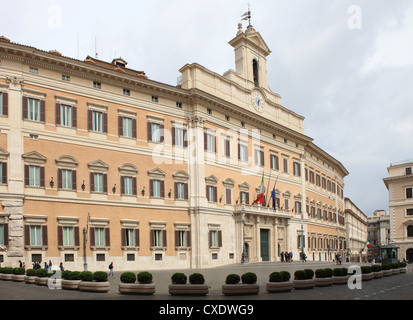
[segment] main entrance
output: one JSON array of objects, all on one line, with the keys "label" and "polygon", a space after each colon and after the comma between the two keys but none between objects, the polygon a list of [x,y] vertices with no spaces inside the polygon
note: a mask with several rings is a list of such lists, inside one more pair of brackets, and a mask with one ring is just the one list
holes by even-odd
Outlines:
[{"label": "main entrance", "polygon": [[261,257],[262,261],[270,261],[269,246],[269,230],[265,229],[261,229],[260,232],[261,251]]},{"label": "main entrance", "polygon": [[413,263],[413,249],[408,249],[406,252],[406,259],[409,263]]}]

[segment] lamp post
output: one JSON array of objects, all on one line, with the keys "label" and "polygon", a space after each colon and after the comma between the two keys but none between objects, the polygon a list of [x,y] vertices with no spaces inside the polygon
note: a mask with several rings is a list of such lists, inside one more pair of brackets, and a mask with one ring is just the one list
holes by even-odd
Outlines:
[{"label": "lamp post", "polygon": [[304,246],[305,242],[304,229],[304,213],[302,213],[301,222],[301,237],[302,235],[301,244],[302,249],[301,254],[301,258],[304,263],[305,261],[305,257]]},{"label": "lamp post", "polygon": [[247,263],[248,261],[246,246],[245,241],[245,226],[246,222],[245,217],[245,206],[243,205],[242,209],[242,213],[243,231],[243,247],[241,263]]},{"label": "lamp post", "polygon": [[87,267],[86,252],[87,236],[89,223],[90,221],[90,214],[88,213],[87,223],[86,227],[83,228],[83,235],[84,239],[83,243],[84,257],[84,271],[87,271]]}]

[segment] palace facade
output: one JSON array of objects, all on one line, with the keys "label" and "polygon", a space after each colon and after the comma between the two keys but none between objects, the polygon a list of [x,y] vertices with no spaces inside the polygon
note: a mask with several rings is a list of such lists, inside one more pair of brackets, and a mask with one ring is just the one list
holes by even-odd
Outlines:
[{"label": "palace facade", "polygon": [[[85,261],[89,270],[105,270],[112,260],[117,270],[204,268],[240,263],[244,246],[249,262],[279,261],[281,252],[293,252],[293,259],[299,259],[300,252],[305,251],[308,260],[320,261],[333,260],[335,254],[346,250],[344,179],[349,173],[341,163],[313,143],[313,139],[304,134],[303,123],[304,117],[282,106],[280,96],[270,90],[267,81],[267,57],[272,53],[261,36],[251,25],[244,31],[240,25],[237,35],[228,43],[235,49],[235,69],[220,75],[198,64],[187,64],[180,69],[181,80],[177,87],[150,80],[144,72],[128,69],[126,61],[120,58],[109,63],[90,57],[82,61],[66,57],[56,51],[49,52],[14,43],[4,37],[0,37],[0,159],[1,165],[0,260],[3,265],[16,265],[20,259],[30,266],[33,261],[63,263],[66,270],[83,270]],[[265,188],[266,205],[252,205],[258,195],[263,175]],[[271,192],[275,187],[276,209],[272,208]]]}]

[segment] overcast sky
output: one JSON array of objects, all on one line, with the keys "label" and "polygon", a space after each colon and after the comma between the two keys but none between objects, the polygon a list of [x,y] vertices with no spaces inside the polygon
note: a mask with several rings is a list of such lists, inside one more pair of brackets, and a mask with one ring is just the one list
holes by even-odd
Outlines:
[{"label": "overcast sky", "polygon": [[229,69],[235,69],[233,49],[228,43],[236,34],[241,15],[248,10],[248,1],[251,6],[253,26],[262,36],[272,51],[267,61],[268,81],[271,89],[282,96],[282,105],[305,117],[304,126],[305,134],[313,138],[316,144],[341,162],[351,174],[345,180],[345,193],[368,217],[377,209],[388,209],[388,192],[382,180],[388,175],[387,168],[392,162],[413,159],[413,1],[409,0],[333,0],[207,0],[174,0],[126,1],[89,0],[83,1],[22,0],[3,3],[0,33],[15,42],[45,50],[57,50],[66,56],[83,60],[88,55],[94,56],[95,47],[100,59],[108,61],[120,56],[129,63],[128,67],[146,72],[150,79],[175,86],[181,67],[188,63],[196,62],[221,75]]}]

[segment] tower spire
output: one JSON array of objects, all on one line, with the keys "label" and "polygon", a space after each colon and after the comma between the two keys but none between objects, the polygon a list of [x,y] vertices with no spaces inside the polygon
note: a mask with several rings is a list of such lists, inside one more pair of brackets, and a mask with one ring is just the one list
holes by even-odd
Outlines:
[{"label": "tower spire", "polygon": [[251,12],[250,5],[248,2],[248,11],[241,16],[242,20],[240,21],[244,21],[248,20],[249,24],[249,28],[251,25]]}]

